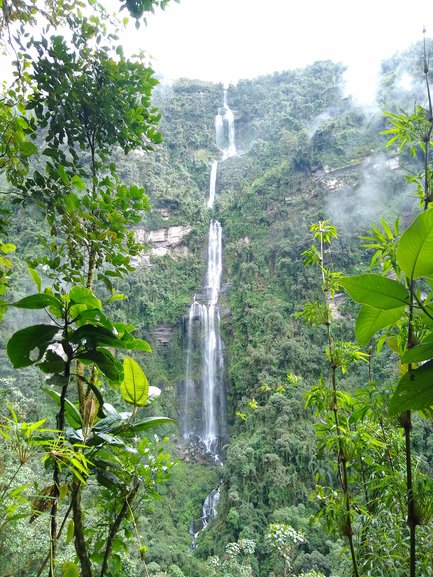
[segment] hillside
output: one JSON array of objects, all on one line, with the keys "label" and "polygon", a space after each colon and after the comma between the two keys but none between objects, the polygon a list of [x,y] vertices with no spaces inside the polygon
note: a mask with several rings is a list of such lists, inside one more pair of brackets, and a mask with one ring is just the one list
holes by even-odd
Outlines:
[{"label": "hillside", "polygon": [[[400,70],[409,70],[415,81],[422,72],[409,64],[418,46],[384,64],[378,107],[363,109],[343,95],[343,67],[329,61],[228,86],[184,79],[169,86],[159,85],[152,97],[161,114],[162,143],[149,153],[112,154],[122,180],[145,187],[151,207],[133,227],[136,238],[147,246],[134,258],[132,271],[113,284],[129,299],[109,304],[117,321],[137,326],[136,336],[149,342],[153,352],[145,357],[145,371],[150,383],[163,391],[150,412],[175,418],[178,426],[166,425],[156,433],[164,439],[159,454],[171,453],[175,464],[161,488],[162,500],[145,499],[136,510],[136,526],[125,531],[125,540],[139,534],[142,552],[129,553],[119,540],[118,551],[124,577],[169,577],[317,575],[348,577],[351,559],[337,518],[326,507],[338,493],[340,483],[327,441],[324,412],[311,400],[312,392],[328,376],[326,327],[308,324],[300,316],[306,302],[321,299],[322,274],[304,266],[304,254],[313,242],[310,225],[329,219],[339,234],[325,254],[333,269],[347,275],[367,271],[373,251],[363,249],[360,236],[369,234],[371,225],[380,226],[380,216],[392,225],[399,214],[402,230],[419,208],[412,188],[405,178],[407,164],[417,167],[415,158],[386,145],[384,107],[391,111],[412,100],[416,92],[402,93],[395,99]],[[360,397],[377,416],[399,369],[392,351],[387,347],[373,351],[370,365],[359,361],[339,377],[350,435],[364,431],[365,462],[351,469],[357,512],[358,544],[363,553],[363,575],[405,575],[392,544],[405,542],[404,524],[388,528],[383,510],[373,523],[364,520],[379,508],[380,476],[389,462],[387,441],[377,449],[379,434],[370,421],[348,419]],[[35,206],[16,205],[11,227],[18,249],[11,283],[16,299],[30,293],[30,280],[24,281],[25,259],[34,259],[41,250],[40,238],[49,238],[47,222]],[[31,526],[23,519],[2,534],[0,574],[7,577],[19,553],[23,556],[22,568],[14,576],[36,577],[44,535],[39,517]],[[191,328],[190,306],[196,303],[219,318],[211,335],[218,340],[215,385],[221,387],[208,402],[220,405],[212,413],[216,422],[205,430],[202,405],[204,386],[201,340],[206,332]],[[46,381],[30,367],[17,376],[6,359],[2,361],[2,400],[14,402],[27,420],[35,418],[40,408],[54,416],[39,388]],[[354,340],[354,321],[358,307],[339,289],[332,300],[335,338],[344,343]],[[222,266],[216,303],[209,296],[209,223],[219,222],[222,236]],[[430,421],[421,421],[414,440],[420,470],[431,470]],[[8,313],[0,331],[2,349],[13,332],[27,322],[16,312]],[[403,437],[394,423],[380,421],[391,446],[400,447]],[[391,555],[376,565],[368,544],[380,539]],[[233,113],[235,150],[229,151],[227,110]],[[212,167],[216,160],[215,199],[209,202]],[[419,531],[422,543],[429,542],[430,519]],[[394,480],[394,500],[403,499],[405,489]],[[219,494],[217,500],[207,504],[207,518],[201,509],[207,496]],[[392,462],[402,479],[402,452]],[[22,478],[36,480],[36,464]],[[364,489],[371,492],[365,505],[360,496]],[[217,140],[218,117],[225,128]],[[96,286],[102,295],[106,290],[101,279]],[[362,474],[377,481],[362,484]],[[297,542],[286,526],[299,535]]]}]

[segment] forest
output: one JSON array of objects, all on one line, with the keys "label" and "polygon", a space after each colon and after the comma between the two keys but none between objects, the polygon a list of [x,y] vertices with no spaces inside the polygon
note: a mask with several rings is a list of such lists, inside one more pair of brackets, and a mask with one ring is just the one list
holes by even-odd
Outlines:
[{"label": "forest", "polygon": [[126,58],[117,38],[126,18],[144,27],[148,13],[170,8],[170,0],[119,0],[117,16],[90,0],[0,0],[0,44],[13,63],[13,77],[2,85],[0,109],[0,577],[425,577],[433,573],[433,193],[431,63],[433,43],[427,36],[382,63],[376,102],[366,108],[344,94],[344,65],[329,60],[228,85],[184,78],[167,85],[142,57]]}]

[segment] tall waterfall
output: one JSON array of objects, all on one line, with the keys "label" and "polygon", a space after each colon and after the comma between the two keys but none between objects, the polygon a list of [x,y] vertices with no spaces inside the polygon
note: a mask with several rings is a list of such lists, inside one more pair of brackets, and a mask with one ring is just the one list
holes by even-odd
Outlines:
[{"label": "tall waterfall", "polygon": [[218,113],[215,119],[216,141],[218,147],[222,152],[222,160],[229,158],[237,155],[235,143],[234,122],[234,116],[232,111],[229,107],[227,101],[227,89],[225,86],[224,91],[223,107],[218,110]]},{"label": "tall waterfall", "polygon": [[[217,458],[225,427],[225,401],[223,344],[220,334],[220,310],[218,302],[221,284],[222,266],[222,231],[221,224],[213,218],[209,225],[207,263],[207,271],[201,292],[194,297],[188,316],[186,365],[184,387],[184,410],[182,431],[184,438],[203,445],[205,451]],[[223,107],[219,109],[215,119],[216,141],[221,151],[223,160],[236,155],[236,149],[234,135],[234,116],[227,103],[227,90],[225,87]],[[213,210],[215,200],[217,175],[219,162],[214,160],[211,169],[207,206]]]}]

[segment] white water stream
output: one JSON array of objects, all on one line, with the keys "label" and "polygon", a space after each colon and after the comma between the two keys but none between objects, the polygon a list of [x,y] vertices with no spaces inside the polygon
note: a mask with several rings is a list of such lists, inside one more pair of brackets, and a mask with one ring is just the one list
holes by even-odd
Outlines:
[{"label": "white water stream", "polygon": [[[220,311],[218,302],[221,285],[222,265],[222,231],[221,224],[213,218],[209,225],[207,263],[207,270],[202,289],[199,295],[195,295],[189,312],[187,332],[187,348],[185,378],[183,426],[182,430],[184,438],[203,446],[205,451],[217,459],[225,426],[225,405],[223,344],[220,334]],[[223,106],[219,109],[215,119],[216,139],[217,145],[221,151],[222,161],[236,155],[234,132],[234,116],[227,103],[227,91],[225,88]],[[214,161],[211,168],[207,206],[213,210],[216,194],[216,185],[219,161]]]}]

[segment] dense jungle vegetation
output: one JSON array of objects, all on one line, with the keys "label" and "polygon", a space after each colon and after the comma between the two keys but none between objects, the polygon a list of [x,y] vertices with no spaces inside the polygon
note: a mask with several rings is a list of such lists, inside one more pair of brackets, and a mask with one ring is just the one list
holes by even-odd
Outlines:
[{"label": "dense jungle vegetation", "polygon": [[[211,164],[221,156],[215,139],[215,115],[223,103],[224,86],[185,78],[164,86],[141,60],[127,60],[116,43],[114,21],[92,3],[47,3],[38,15],[36,2],[0,1],[2,44],[17,60],[16,76],[1,96],[0,324],[0,576],[5,577],[215,577],[334,577],[425,576],[432,573],[432,336],[433,221],[431,182],[432,113],[429,64],[432,42],[423,41],[383,63],[376,103],[365,109],[344,94],[344,66],[329,60],[228,86],[227,101],[234,113],[237,154],[218,165],[215,209],[207,208]],[[180,437],[178,395],[185,378],[186,321],[192,298],[200,289],[206,265],[207,228],[212,216],[223,225],[224,267],[221,300],[227,395],[227,433],[221,464]],[[193,539],[191,528],[200,525],[201,507],[208,493],[220,488],[217,516]],[[168,0],[126,1],[119,4],[140,24],[147,11],[170,6]],[[29,36],[37,16],[48,27],[41,40]],[[59,26],[70,28],[70,39],[58,35]]]}]

